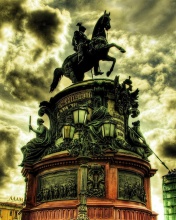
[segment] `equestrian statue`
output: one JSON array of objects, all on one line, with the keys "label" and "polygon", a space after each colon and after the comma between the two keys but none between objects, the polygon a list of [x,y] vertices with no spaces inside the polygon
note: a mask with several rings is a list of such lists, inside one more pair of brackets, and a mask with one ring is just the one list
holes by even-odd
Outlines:
[{"label": "equestrian statue", "polygon": [[101,75],[104,73],[99,70],[99,60],[108,61],[112,61],[112,65],[110,69],[106,74],[109,77],[114,68],[116,62],[115,58],[108,55],[109,50],[111,47],[115,47],[123,53],[126,52],[123,48],[119,46],[114,43],[108,44],[106,37],[106,32],[111,28],[110,21],[110,14],[105,11],[103,15],[99,18],[94,28],[92,35],[92,39],[90,41],[84,33],[86,29],[81,23],[76,24],[79,26],[79,31],[75,31],[72,41],[73,48],[74,46],[75,53],[67,57],[64,61],[61,68],[55,68],[54,73],[53,81],[50,87],[50,92],[54,91],[57,86],[63,75],[67,77],[74,83],[83,81],[85,72],[86,72],[94,68],[94,75]]}]

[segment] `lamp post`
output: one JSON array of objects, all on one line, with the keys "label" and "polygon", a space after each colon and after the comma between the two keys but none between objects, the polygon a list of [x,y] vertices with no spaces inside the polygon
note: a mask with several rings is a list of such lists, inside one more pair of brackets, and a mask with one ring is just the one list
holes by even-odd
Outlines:
[{"label": "lamp post", "polygon": [[[87,140],[86,136],[89,131],[88,128],[90,127],[85,126],[87,118],[88,111],[86,107],[77,107],[73,109],[73,116],[74,126],[73,126],[69,124],[65,124],[62,129],[62,131],[63,139],[67,141],[73,139],[74,134],[75,130],[77,130],[79,135],[79,139],[78,139],[80,146],[79,153],[79,157],[78,155],[77,160],[80,166],[80,202],[78,208],[78,215],[76,220],[89,220],[89,218],[87,214],[87,181],[88,163],[91,159],[88,155],[88,151],[87,151],[89,143],[88,144],[89,140]],[[115,128],[116,124],[112,119],[108,120],[108,119],[104,121],[103,121],[101,125],[102,135],[105,139],[113,138],[115,134]],[[96,175],[95,178],[96,180]]]},{"label": "lamp post", "polygon": [[[78,213],[77,220],[89,220],[88,216],[87,215],[87,171],[88,167],[87,162],[91,159],[85,155],[84,154],[86,150],[81,149],[80,155],[77,159],[80,165],[80,203],[78,209]],[[73,110],[73,117],[74,123],[78,130],[79,134],[79,140],[81,143],[81,147],[85,149],[86,149],[86,143],[82,143],[82,141],[80,137],[80,133],[84,128],[84,126],[86,122],[87,116],[87,112],[88,114],[87,108],[83,107],[78,107]]]},{"label": "lamp post", "polygon": [[78,213],[77,220],[89,220],[87,213],[87,174],[88,166],[85,160],[84,162],[80,165],[80,181],[81,179],[80,188],[80,203],[78,209]]}]

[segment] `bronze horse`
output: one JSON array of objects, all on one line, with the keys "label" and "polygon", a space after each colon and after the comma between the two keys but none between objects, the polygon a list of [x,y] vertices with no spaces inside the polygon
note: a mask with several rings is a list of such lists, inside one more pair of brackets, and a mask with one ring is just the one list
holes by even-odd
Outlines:
[{"label": "bronze horse", "polygon": [[111,28],[110,21],[110,13],[106,13],[106,10],[103,15],[99,18],[95,26],[93,31],[92,38],[84,54],[84,58],[82,62],[78,63],[78,55],[79,54],[75,53],[69,56],[65,59],[61,68],[56,68],[54,72],[54,76],[53,81],[50,87],[50,92],[54,91],[54,90],[57,86],[63,75],[71,79],[72,82],[74,83],[83,81],[85,72],[89,71],[90,70],[94,67],[94,75],[100,75],[104,73],[98,71],[99,66],[99,62],[100,60],[107,61],[113,61],[112,65],[110,69],[105,75],[109,76],[113,70],[116,60],[115,58],[108,55],[109,50],[111,47],[115,47],[121,51],[124,54],[125,50],[119,46],[114,43],[108,44],[107,40],[106,39],[106,35],[105,30],[109,30]]}]

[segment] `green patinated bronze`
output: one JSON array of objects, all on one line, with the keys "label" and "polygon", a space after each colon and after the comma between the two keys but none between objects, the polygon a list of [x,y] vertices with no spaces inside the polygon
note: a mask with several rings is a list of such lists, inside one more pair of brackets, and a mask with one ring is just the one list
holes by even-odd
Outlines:
[{"label": "green patinated bronze", "polygon": [[50,146],[51,141],[51,137],[50,132],[47,127],[42,124],[44,123],[43,119],[39,118],[38,117],[37,122],[38,127],[35,131],[31,125],[29,125],[29,129],[36,133],[36,138],[33,139],[29,141],[26,145],[21,148],[23,155],[23,160],[21,164],[22,167],[25,163],[30,163],[30,164],[35,162],[41,158],[45,150],[48,146]]},{"label": "green patinated bronze", "polygon": [[[134,117],[138,116],[139,113],[137,100],[138,96],[138,89],[134,92],[130,92],[128,88],[126,88],[126,82],[128,86],[128,80],[126,80],[121,84],[117,83],[116,78],[115,81],[109,81],[105,83],[101,80],[91,81],[91,84],[85,85],[85,89],[89,89],[90,94],[89,98],[85,97],[80,100],[74,100],[69,103],[64,105],[63,111],[57,110],[57,116],[59,119],[59,124],[55,129],[57,130],[56,139],[61,141],[56,141],[54,145],[49,148],[45,153],[46,155],[51,153],[60,152],[58,151],[68,150],[72,156],[76,157],[80,155],[89,156],[93,156],[102,155],[108,150],[112,150],[113,152],[117,152],[121,149],[131,152],[135,153],[143,158],[143,159],[148,160],[147,158],[151,153],[150,149],[145,140],[140,130],[140,122],[138,121],[133,123],[133,127],[131,129],[128,125],[129,116]],[[81,133],[79,127],[75,126],[75,137],[71,140],[64,141],[62,138],[61,130],[64,124],[68,122],[73,125],[73,118],[72,113],[75,107],[74,106],[87,108],[87,110],[91,112],[91,116],[85,125],[81,127]],[[124,131],[124,138],[120,136],[123,133],[116,132],[114,138],[103,138],[102,134],[102,130],[101,125],[106,121],[112,122],[116,124],[116,130]],[[115,117],[108,112],[108,100],[110,96],[115,102],[115,110],[119,113]],[[49,109],[50,104],[45,105],[41,109]],[[52,112],[51,109],[46,112]],[[81,84],[76,85],[81,87]],[[86,145],[81,144],[86,142]],[[76,88],[74,85],[72,89]],[[78,139],[78,132],[80,137]],[[112,88],[108,88],[109,85]]]},{"label": "green patinated bronze", "polygon": [[[50,121],[50,127],[49,131],[42,123],[40,127],[44,128],[42,134],[37,134],[38,136],[30,141],[27,145],[22,148],[22,151],[24,155],[24,159],[21,165],[25,163],[33,163],[45,156],[50,154],[67,150],[73,157],[83,156],[94,157],[104,155],[108,149],[109,150],[115,153],[123,150],[130,154],[135,154],[146,160],[152,153],[147,143],[140,130],[140,121],[133,122],[133,127],[128,126],[129,117],[137,117],[140,113],[138,109],[138,95],[139,91],[138,90],[131,92],[132,82],[130,78],[119,84],[119,77],[116,77],[115,80],[91,80],[71,86],[59,93],[48,102],[45,101],[40,104],[39,115],[42,116],[47,113]],[[74,124],[73,115],[73,111],[78,108],[84,108],[88,113],[86,124],[82,125]],[[103,137],[102,131],[102,127],[105,122],[113,123],[115,126],[115,132],[114,137]],[[72,139],[63,139],[62,134],[64,124],[65,125],[74,126],[74,135]]]},{"label": "green patinated bronze", "polygon": [[110,14],[105,11],[103,15],[99,18],[94,28],[91,41],[90,39],[89,41],[84,33],[85,27],[79,24],[79,31],[75,31],[73,39],[73,45],[77,52],[67,57],[64,61],[61,68],[55,68],[54,75],[52,83],[50,87],[50,93],[56,88],[58,83],[61,79],[63,75],[69,78],[74,83],[83,81],[85,72],[86,72],[94,68],[94,75],[101,75],[104,73],[99,70],[99,62],[100,60],[113,62],[111,68],[106,74],[109,77],[114,68],[116,62],[115,58],[108,55],[109,49],[114,47],[121,51],[122,54],[126,51],[121,47],[114,43],[108,44],[106,36],[105,30],[109,30],[111,28],[110,21]]}]

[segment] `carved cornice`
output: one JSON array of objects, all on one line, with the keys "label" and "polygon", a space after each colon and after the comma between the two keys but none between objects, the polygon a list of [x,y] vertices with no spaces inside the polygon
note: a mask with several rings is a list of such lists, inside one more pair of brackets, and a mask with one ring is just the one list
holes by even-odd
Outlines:
[{"label": "carved cornice", "polygon": [[[147,177],[151,177],[152,176],[156,173],[157,169],[152,169],[150,163],[136,156],[130,155],[126,155],[119,153],[113,154],[115,153],[108,153],[103,156],[95,157],[91,158],[93,159],[89,162],[90,164],[95,163],[99,163],[104,164],[108,163],[115,166],[119,169],[125,169],[129,170],[129,169],[138,171],[143,175]],[[29,173],[40,173],[43,171],[53,169],[53,168],[74,166],[78,167],[79,165],[77,158],[71,157],[67,151],[62,152],[49,155],[44,158],[40,161],[39,161],[32,166],[27,165],[22,169],[22,173],[24,177],[25,176]]]},{"label": "carved cornice", "polygon": [[145,176],[150,176],[151,166],[149,162],[137,157],[131,155],[117,154],[116,154],[114,158],[114,164],[118,166],[120,168],[124,168],[122,169],[129,167],[135,169],[142,172],[144,175]]},{"label": "carved cornice", "polygon": [[103,86],[107,88],[105,89],[109,88],[109,91],[111,91],[114,83],[114,81],[109,79],[96,79],[92,80],[86,80],[80,83],[76,83],[68,87],[62,91],[60,92],[55,96],[50,99],[50,103],[53,105],[54,104],[63,97],[74,92],[82,91],[86,89],[94,89],[94,87],[101,86]]},{"label": "carved cornice", "polygon": [[43,171],[58,167],[71,166],[73,167],[73,165],[78,165],[78,162],[74,159],[70,160],[63,160],[59,161],[53,160],[55,161],[50,161],[49,163],[45,162],[40,164],[38,164],[34,166],[34,171],[35,173],[39,173]]},{"label": "carved cornice", "polygon": [[24,177],[27,177],[28,174],[33,172],[33,165],[25,164],[25,166],[23,167],[21,172]]}]

